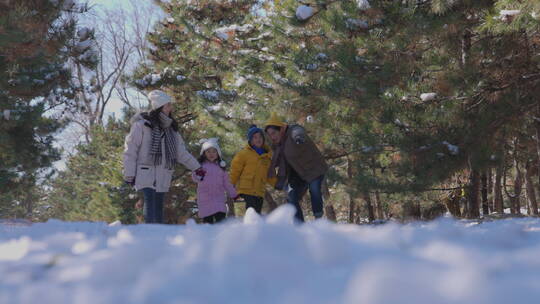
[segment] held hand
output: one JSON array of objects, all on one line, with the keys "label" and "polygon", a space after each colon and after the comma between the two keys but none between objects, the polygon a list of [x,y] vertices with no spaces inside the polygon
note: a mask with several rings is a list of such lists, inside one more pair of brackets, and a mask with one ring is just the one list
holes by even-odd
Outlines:
[{"label": "held hand", "polygon": [[293,128],[292,126],[291,134],[293,139],[296,144],[301,144],[305,143],[306,138],[305,129],[302,127],[298,126],[294,126]]},{"label": "held hand", "polygon": [[239,193],[238,195],[237,195],[231,199],[234,201],[235,201],[239,200],[241,196],[240,195]]},{"label": "held hand", "polygon": [[200,177],[201,178],[203,178],[206,174],[206,170],[205,170],[201,167],[199,168],[194,171],[196,175]]},{"label": "held hand", "polygon": [[306,140],[302,137],[297,137],[294,139],[296,144],[303,144],[305,141]]},{"label": "held hand", "polygon": [[135,177],[133,176],[129,176],[131,177],[125,177],[124,180],[126,184],[133,186],[135,185]]}]

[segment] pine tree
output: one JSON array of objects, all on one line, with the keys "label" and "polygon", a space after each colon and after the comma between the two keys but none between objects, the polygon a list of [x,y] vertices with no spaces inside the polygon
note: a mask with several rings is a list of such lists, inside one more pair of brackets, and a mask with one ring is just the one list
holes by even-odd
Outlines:
[{"label": "pine tree", "polygon": [[[142,73],[140,84],[149,88],[166,86],[179,95],[186,113],[198,115],[193,128],[197,137],[226,133],[230,143],[240,142],[243,129],[250,121],[264,121],[271,111],[277,111],[289,121],[304,124],[334,168],[329,174],[329,184],[336,189],[343,188],[349,194],[349,221],[357,221],[359,211],[356,202],[360,197],[365,201],[369,219],[384,215],[383,204],[389,212],[394,202],[406,202],[401,209],[420,216],[423,211],[437,210],[438,206],[427,207],[426,202],[440,199],[438,193],[429,189],[464,190],[466,203],[464,217],[479,217],[479,195],[482,177],[491,169],[499,181],[510,163],[503,156],[515,149],[518,156],[516,168],[522,168],[525,162],[537,167],[540,143],[536,134],[540,134],[538,104],[535,97],[538,77],[536,51],[539,6],[533,1],[398,1],[334,0],[302,1],[285,0],[263,2],[263,13],[257,13],[255,2],[241,8],[242,14],[230,9],[231,1],[171,2],[163,6],[170,16],[150,39],[154,44],[154,65]],[[500,183],[494,182],[493,191],[498,211],[502,208]],[[507,146],[516,138],[528,148]],[[469,180],[463,186],[454,182],[464,176]],[[225,150],[234,150],[232,143]],[[509,175],[518,176],[517,170]]]},{"label": "pine tree", "polygon": [[125,121],[118,121],[110,117],[105,126],[95,126],[91,131],[89,143],[84,142],[79,144],[74,155],[67,160],[66,169],[61,172],[48,185],[51,190],[47,198],[48,203],[53,210],[52,217],[73,221],[84,221],[88,220],[112,222],[119,219],[122,223],[135,223],[137,215],[142,211],[135,208],[138,196],[132,188],[124,183],[122,173],[122,159],[125,135],[129,130],[129,118]]},{"label": "pine tree", "polygon": [[[517,122],[537,104],[534,100],[536,67],[529,37],[522,31],[536,28],[536,21],[527,16],[503,9],[518,5],[515,1],[421,1],[316,1],[301,3],[294,1],[280,1],[280,6],[275,7],[276,25],[284,40],[288,38],[297,43],[286,53],[297,63],[286,65],[284,73],[297,82],[307,78],[310,86],[298,111],[304,112],[319,99],[328,98],[326,104],[338,110],[330,114],[330,120],[341,114],[335,129],[350,134],[349,146],[343,150],[351,152],[357,181],[350,186],[369,191],[402,192],[420,192],[429,187],[447,183],[453,175],[467,171],[469,175],[467,190],[467,217],[479,216],[478,192],[481,172],[494,165],[493,154],[498,150],[501,134]],[[327,66],[317,63],[315,54],[324,54],[331,64]],[[528,11],[535,5],[520,2],[523,11]],[[332,130],[332,124],[323,124],[323,128]],[[496,16],[492,16],[494,7],[500,9]],[[280,50],[279,41],[273,50]],[[364,194],[366,201],[372,200]]]},{"label": "pine tree", "polygon": [[70,0],[60,1],[5,1],[0,4],[0,95],[0,167],[0,205],[2,209],[2,216],[22,216],[32,211],[30,207],[24,212],[17,211],[25,199],[25,195],[39,178],[47,178],[43,174],[60,155],[59,150],[53,147],[53,135],[61,129],[63,124],[61,119],[45,114],[50,108],[70,102],[74,92],[67,87],[71,72],[64,65],[73,52],[72,40],[75,31],[77,14],[86,10],[86,6],[77,4]]}]

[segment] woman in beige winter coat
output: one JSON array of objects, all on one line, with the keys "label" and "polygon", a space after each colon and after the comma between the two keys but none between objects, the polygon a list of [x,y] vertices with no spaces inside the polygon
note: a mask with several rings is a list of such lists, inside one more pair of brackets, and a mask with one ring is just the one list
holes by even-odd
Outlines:
[{"label": "woman in beige winter coat", "polygon": [[144,193],[144,217],[146,223],[163,223],[163,205],[164,195],[169,189],[175,164],[178,162],[202,177],[205,173],[198,161],[187,151],[184,141],[178,131],[178,125],[172,117],[172,98],[158,89],[150,92],[148,96],[152,109],[149,113],[138,113],[131,120],[132,124],[130,132],[125,141],[124,160],[124,175],[125,181]]}]

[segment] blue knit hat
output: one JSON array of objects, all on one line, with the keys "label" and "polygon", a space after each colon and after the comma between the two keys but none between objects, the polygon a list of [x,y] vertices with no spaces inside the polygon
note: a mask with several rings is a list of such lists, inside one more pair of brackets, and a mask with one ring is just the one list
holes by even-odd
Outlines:
[{"label": "blue knit hat", "polygon": [[263,137],[263,141],[264,139],[264,134],[263,130],[259,128],[255,125],[253,125],[255,124],[251,125],[248,131],[247,136],[248,142],[252,142],[251,141],[253,137],[256,133],[260,133]]}]

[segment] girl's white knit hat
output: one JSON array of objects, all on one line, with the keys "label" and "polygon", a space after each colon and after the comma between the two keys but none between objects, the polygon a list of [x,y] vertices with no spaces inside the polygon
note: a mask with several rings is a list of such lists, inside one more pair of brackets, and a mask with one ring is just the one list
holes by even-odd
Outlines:
[{"label": "girl's white knit hat", "polygon": [[200,140],[201,148],[200,155],[202,156],[206,150],[211,149],[209,148],[214,148],[216,149],[221,160],[220,165],[221,167],[225,167],[226,165],[225,161],[223,161],[222,153],[218,143],[219,139],[217,138],[211,138],[207,139],[202,139]]},{"label": "girl's white knit hat", "polygon": [[155,110],[167,104],[172,102],[172,98],[167,94],[164,92],[160,90],[153,90],[148,94],[148,98],[151,104],[152,110]]}]

